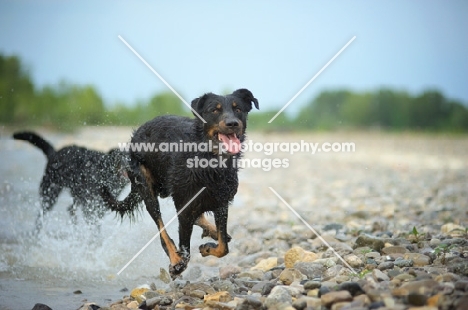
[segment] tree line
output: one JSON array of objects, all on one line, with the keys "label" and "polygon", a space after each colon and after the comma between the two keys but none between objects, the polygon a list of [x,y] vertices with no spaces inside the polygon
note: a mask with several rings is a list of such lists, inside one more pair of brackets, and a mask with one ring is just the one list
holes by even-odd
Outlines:
[{"label": "tree line", "polygon": [[[416,95],[403,91],[382,88],[374,91],[364,92],[357,92],[349,90],[325,90],[302,107],[296,115],[280,114],[271,124],[267,124],[277,111],[255,111],[249,115],[249,125],[252,129],[265,130],[321,130],[378,128],[388,130],[419,130],[453,132],[468,132],[468,108],[462,102],[447,98],[439,90],[429,89]],[[82,125],[120,125],[135,126],[143,123],[153,117],[166,114],[191,115],[190,111],[174,94],[167,92],[155,94],[146,100],[142,100],[130,106],[123,104],[106,105],[99,93],[93,85],[80,85],[64,82],[39,88],[35,86],[29,74],[17,56],[7,56],[0,54],[0,123],[17,126],[47,126],[62,130],[71,130]]]}]

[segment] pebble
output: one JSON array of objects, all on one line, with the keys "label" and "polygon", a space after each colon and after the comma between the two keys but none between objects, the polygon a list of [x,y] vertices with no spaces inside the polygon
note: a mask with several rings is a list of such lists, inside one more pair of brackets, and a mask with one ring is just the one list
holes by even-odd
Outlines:
[{"label": "pebble", "polygon": [[291,295],[288,290],[281,286],[275,286],[267,297],[264,303],[267,308],[282,308],[290,306],[292,303],[292,299]]},{"label": "pebble", "polygon": [[285,285],[289,285],[294,282],[299,282],[307,278],[306,276],[302,274],[299,270],[292,268],[285,268],[281,273],[279,277],[279,280]]},{"label": "pebble", "polygon": [[[342,225],[338,231],[344,236],[336,238],[335,229],[330,229],[324,237],[330,244],[357,273],[352,273],[337,256],[318,239],[302,230],[284,225],[279,225],[269,231],[270,237],[250,246],[243,240],[240,248],[247,253],[236,253],[235,246],[231,257],[218,261],[214,258],[211,263],[215,276],[209,279],[203,267],[193,266],[178,280],[164,279],[170,283],[157,289],[155,285],[138,287],[130,291],[130,295],[104,309],[108,310],[141,309],[223,309],[227,310],[280,309],[292,310],[325,309],[333,310],[390,309],[400,310],[415,309],[455,309],[468,292],[468,243],[464,238],[451,233],[458,230],[453,225],[444,228],[444,233],[438,225],[424,227],[425,239],[417,242],[398,237],[408,232],[362,234],[356,237],[348,227]],[[433,251],[442,243],[453,245],[445,255],[445,264]],[[79,310],[91,310],[99,305],[88,305]],[[162,268],[160,279],[166,278]],[[277,242],[281,243],[281,247],[275,248]],[[368,227],[374,227],[371,221]],[[262,231],[256,228],[255,233]]]},{"label": "pebble", "polygon": [[293,268],[295,263],[298,262],[311,262],[319,258],[319,256],[315,253],[308,251],[307,251],[300,247],[294,247],[290,249],[284,254],[284,261],[286,268]]},{"label": "pebble", "polygon": [[403,254],[408,252],[408,251],[405,247],[399,246],[387,246],[389,247],[384,247],[381,251],[382,253],[387,255],[392,254]]},{"label": "pebble", "polygon": [[355,243],[355,247],[368,247],[378,252],[383,248],[384,248],[384,240],[380,238],[364,234],[365,235],[361,235],[356,239]]},{"label": "pebble", "polygon": [[413,261],[413,266],[418,267],[426,266],[430,264],[431,260],[432,259],[428,256],[423,254],[415,253],[405,253],[403,257],[404,257],[405,260],[409,260]]},{"label": "pebble", "polygon": [[222,279],[226,279],[241,272],[242,270],[239,266],[233,265],[225,265],[227,266],[220,267],[219,270],[219,277]]},{"label": "pebble", "polygon": [[375,280],[379,282],[385,281],[389,281],[390,279],[389,277],[380,270],[378,269],[374,269],[372,272],[372,274]]},{"label": "pebble", "polygon": [[278,258],[276,257],[269,257],[271,258],[263,259],[258,263],[258,264],[253,267],[252,266],[252,270],[260,270],[264,272],[268,271],[278,266]]},{"label": "pebble", "polygon": [[348,291],[342,290],[344,291],[340,291],[330,292],[325,294],[321,296],[321,301],[323,306],[328,307],[329,307],[333,304],[339,302],[348,301],[352,301],[352,299],[353,299],[351,295]]}]

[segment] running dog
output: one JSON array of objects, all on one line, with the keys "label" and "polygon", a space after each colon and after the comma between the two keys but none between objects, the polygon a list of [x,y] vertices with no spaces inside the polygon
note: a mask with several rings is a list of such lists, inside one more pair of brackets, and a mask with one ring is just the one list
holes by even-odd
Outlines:
[{"label": "running dog", "polygon": [[13,139],[27,141],[42,150],[48,160],[40,186],[40,192],[42,211],[39,215],[36,222],[36,233],[42,229],[42,216],[53,209],[59,195],[64,188],[68,188],[73,199],[73,203],[68,209],[73,222],[76,223],[76,209],[81,206],[85,219],[89,224],[96,224],[97,220],[103,217],[106,211],[106,207],[101,196],[101,187],[106,186],[114,195],[118,195],[129,182],[125,172],[126,163],[124,154],[117,149],[113,149],[106,153],[88,149],[74,145],[68,146],[56,151],[52,145],[34,132],[18,132],[13,135]]},{"label": "running dog", "polygon": [[[202,256],[212,255],[223,258],[229,251],[228,244],[231,238],[227,232],[228,208],[238,189],[238,167],[235,162],[241,157],[241,144],[244,140],[247,126],[247,116],[253,105],[258,109],[258,101],[248,89],[238,89],[231,94],[224,96],[208,93],[191,101],[191,107],[196,117],[192,119],[178,116],[161,116],[147,122],[135,131],[131,140],[133,145],[145,143],[157,146],[188,143],[192,145],[192,149],[162,152],[137,150],[130,151],[130,160],[128,173],[131,183],[131,193],[122,201],[118,201],[104,186],[102,194],[110,209],[124,215],[132,215],[138,208],[139,202],[143,200],[148,212],[158,227],[162,246],[170,261],[169,271],[173,280],[185,270],[190,258],[190,242],[194,224],[200,226],[203,230],[202,237],[208,236],[217,241],[204,244],[198,248]],[[163,227],[158,197],[164,198],[169,196],[173,199],[177,213],[179,224],[179,249]],[[209,222],[204,214],[208,212],[214,213],[215,226]],[[197,166],[195,160],[213,163],[218,162],[220,165]],[[212,150],[196,149],[195,145],[213,145]]]}]

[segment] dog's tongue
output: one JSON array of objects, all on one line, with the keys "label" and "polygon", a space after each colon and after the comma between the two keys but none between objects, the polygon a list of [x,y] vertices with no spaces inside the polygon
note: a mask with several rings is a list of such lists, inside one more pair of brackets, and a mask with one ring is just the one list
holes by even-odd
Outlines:
[{"label": "dog's tongue", "polygon": [[219,139],[223,142],[224,150],[232,154],[236,154],[239,153],[241,145],[240,141],[237,137],[236,134],[225,135],[225,134],[218,133]]}]

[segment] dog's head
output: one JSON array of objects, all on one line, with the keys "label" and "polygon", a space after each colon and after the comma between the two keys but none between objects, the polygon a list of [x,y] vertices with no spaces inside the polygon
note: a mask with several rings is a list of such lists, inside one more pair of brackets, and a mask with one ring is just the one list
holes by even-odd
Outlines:
[{"label": "dog's head", "polygon": [[258,101],[248,89],[238,89],[231,94],[224,96],[220,96],[212,93],[208,93],[192,101],[191,106],[194,111],[206,121],[204,125],[204,132],[206,137],[216,143],[221,143],[225,151],[230,154],[237,154],[240,150],[240,144],[245,140],[245,132],[247,124],[247,117],[248,113],[252,108],[252,103],[258,110],[259,106]]}]

